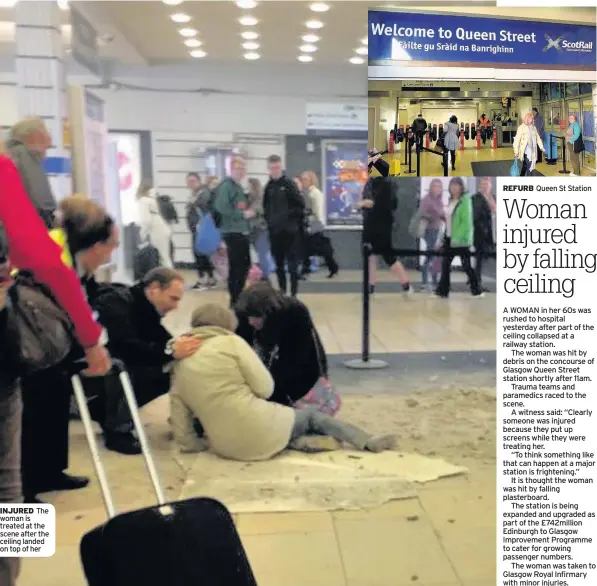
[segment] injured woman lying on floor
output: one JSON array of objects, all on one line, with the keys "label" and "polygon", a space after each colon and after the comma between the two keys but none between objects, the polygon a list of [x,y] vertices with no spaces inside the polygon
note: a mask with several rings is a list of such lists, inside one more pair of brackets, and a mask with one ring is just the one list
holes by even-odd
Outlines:
[{"label": "injured woman lying on floor", "polygon": [[310,435],[327,436],[336,445],[345,443],[361,451],[378,452],[395,448],[397,438],[393,435],[376,437],[352,425],[344,423],[312,407],[297,409],[268,400],[274,391],[274,383],[271,375],[257,354],[242,338],[235,334],[238,325],[236,315],[228,309],[215,304],[204,304],[192,314],[192,334],[202,341],[201,347],[195,354],[176,365],[171,392],[171,422],[175,441],[182,452],[197,452],[209,449],[222,458],[241,461],[256,461],[269,459],[288,448],[312,450],[302,440]]}]

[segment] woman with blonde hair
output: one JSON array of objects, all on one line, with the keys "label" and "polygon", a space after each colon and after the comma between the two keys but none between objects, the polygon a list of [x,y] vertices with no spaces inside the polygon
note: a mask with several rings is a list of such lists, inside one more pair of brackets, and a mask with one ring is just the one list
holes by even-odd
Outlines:
[{"label": "woman with blonde hair", "polygon": [[158,204],[156,198],[156,191],[151,183],[147,181],[143,181],[139,186],[137,193],[137,197],[139,206],[140,222],[140,238],[142,244],[148,244],[156,249],[159,255],[159,265],[168,268],[173,268],[172,247],[172,232],[171,228],[160,213]]},{"label": "woman with blonde hair", "polygon": [[534,115],[530,112],[523,116],[523,122],[518,128],[513,144],[514,156],[522,165],[520,172],[520,176],[531,176],[535,168],[538,155],[538,148],[545,153],[544,145],[534,124]]},{"label": "woman with blonde hair", "polygon": [[301,176],[301,180],[305,190],[305,195],[307,211],[307,233],[305,237],[305,256],[303,264],[303,274],[309,273],[310,257],[315,256],[321,256],[329,270],[328,278],[332,278],[338,274],[339,270],[339,265],[335,259],[333,247],[329,238],[325,235],[324,214],[325,205],[324,196],[319,187],[319,183],[317,175],[314,171],[304,171]]}]

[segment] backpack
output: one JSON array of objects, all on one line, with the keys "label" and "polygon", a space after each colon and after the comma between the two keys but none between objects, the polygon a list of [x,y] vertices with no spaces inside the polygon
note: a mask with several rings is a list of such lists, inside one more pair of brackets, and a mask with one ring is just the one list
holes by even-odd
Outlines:
[{"label": "backpack", "polygon": [[177,211],[174,205],[170,196],[166,195],[157,195],[157,201],[160,214],[168,223],[178,223],[179,219]]}]

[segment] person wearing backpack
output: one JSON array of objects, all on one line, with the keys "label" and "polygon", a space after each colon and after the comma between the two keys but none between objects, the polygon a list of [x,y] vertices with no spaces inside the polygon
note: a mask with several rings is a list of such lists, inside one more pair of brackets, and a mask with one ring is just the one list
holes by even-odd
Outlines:
[{"label": "person wearing backpack", "polygon": [[235,305],[245,286],[250,267],[250,234],[251,230],[250,219],[254,217],[254,211],[250,210],[248,198],[241,184],[246,174],[246,163],[242,157],[237,156],[231,160],[230,175],[223,180],[217,187],[214,195],[212,215],[226,246],[229,266],[228,285],[231,306]]},{"label": "person wearing backpack", "polygon": [[[187,176],[187,186],[190,191],[190,195],[186,207],[186,215],[187,223],[191,236],[191,247],[193,251],[198,278],[197,282],[192,287],[193,290],[201,290],[214,287],[216,283],[213,264],[208,256],[196,253],[195,246],[196,233],[205,214],[210,212],[209,205],[212,198],[212,193],[207,184],[202,187],[200,176],[194,172],[190,172]],[[204,280],[207,274],[207,281]]]},{"label": "person wearing backpack", "polygon": [[159,258],[158,262],[160,266],[173,268],[172,249],[172,230],[170,226],[161,214],[157,200],[155,190],[150,183],[144,181],[140,185],[137,192],[140,218],[140,232],[141,242],[148,244],[158,252]]}]

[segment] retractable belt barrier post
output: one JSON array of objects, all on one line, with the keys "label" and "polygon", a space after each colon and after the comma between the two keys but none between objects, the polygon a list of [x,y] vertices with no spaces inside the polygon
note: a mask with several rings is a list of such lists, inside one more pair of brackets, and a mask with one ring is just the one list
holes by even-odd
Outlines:
[{"label": "retractable belt barrier post", "polygon": [[372,246],[366,242],[363,246],[363,284],[362,315],[362,343],[361,358],[352,360],[345,362],[345,366],[352,369],[363,370],[383,369],[389,365],[382,360],[370,359],[370,268],[369,264],[372,251]]},{"label": "retractable belt barrier post", "polygon": [[[406,174],[411,174],[415,172],[412,169],[412,144],[411,137],[413,136],[411,132],[407,137],[407,141],[408,151],[407,150],[408,158],[408,171],[405,171]],[[417,148],[418,150],[418,139],[419,138],[415,137]],[[405,163],[406,165],[406,160]]]},{"label": "retractable belt barrier post", "polygon": [[[416,173],[417,177],[420,177],[421,167],[421,152],[425,151],[442,157],[443,163],[442,163],[444,170],[444,176],[448,176],[448,152],[445,148],[441,153],[433,149],[427,148],[422,145],[422,140],[420,141],[417,140],[416,145]],[[412,173],[410,166],[410,159],[409,162],[409,173]],[[412,160],[412,154],[411,157]]]},{"label": "retractable belt barrier post", "polygon": [[563,141],[562,142],[562,155],[563,169],[558,172],[561,174],[570,174],[570,170],[567,170],[566,163],[566,137],[555,137]]},{"label": "retractable belt barrier post", "polygon": [[[344,363],[347,368],[359,370],[368,370],[383,369],[389,365],[382,360],[370,358],[370,269],[369,262],[372,255],[372,248],[369,243],[365,243],[362,250],[363,256],[362,311],[362,339],[361,358],[350,360]],[[442,257],[447,254],[444,250],[428,250],[424,251],[408,249],[394,249],[393,252],[400,257]],[[496,258],[496,252],[483,252],[484,258]],[[471,251],[470,256],[474,258],[479,254]]]}]

